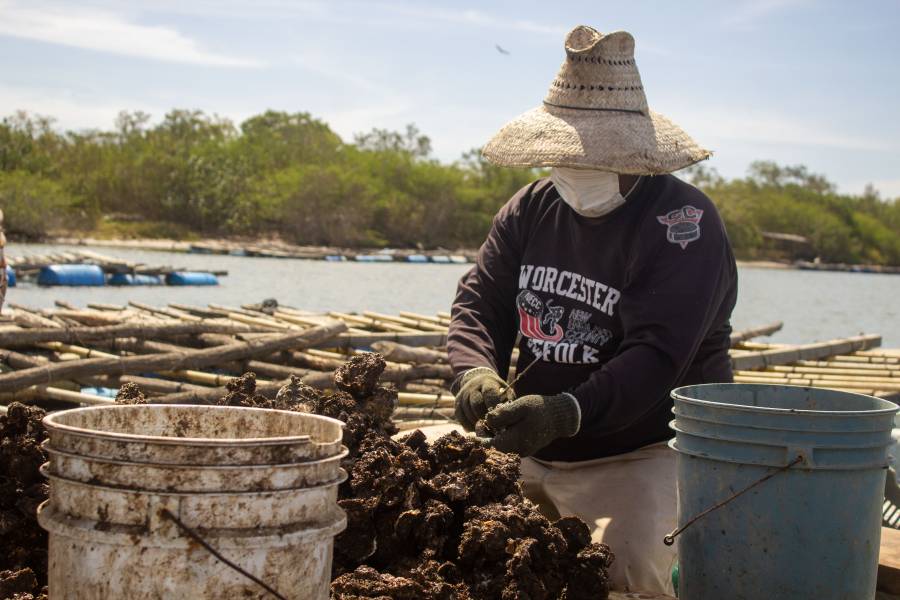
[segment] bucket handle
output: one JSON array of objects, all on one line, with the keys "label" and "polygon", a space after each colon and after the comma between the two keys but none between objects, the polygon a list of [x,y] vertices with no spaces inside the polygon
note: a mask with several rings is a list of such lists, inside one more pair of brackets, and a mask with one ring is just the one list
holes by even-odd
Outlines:
[{"label": "bucket handle", "polygon": [[778,468],[762,477],[726,499],[714,505],[691,518],[682,526],[675,529],[663,538],[663,543],[667,546],[673,545],[676,537],[702,518],[711,513],[723,507],[756,486],[804,461],[804,454],[800,453],[790,462],[786,465]]},{"label": "bucket handle", "polygon": [[185,524],[167,508],[163,508],[160,512],[160,516],[170,520],[183,532],[199,544],[220,561],[232,569],[249,579],[263,588],[278,600],[287,600],[287,598],[279,593],[263,581],[248,572],[226,558],[216,550],[194,530]]}]

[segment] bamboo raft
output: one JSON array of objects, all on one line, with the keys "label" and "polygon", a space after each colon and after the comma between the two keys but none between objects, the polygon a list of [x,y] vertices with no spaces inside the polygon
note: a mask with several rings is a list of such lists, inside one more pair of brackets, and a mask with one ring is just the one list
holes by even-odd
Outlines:
[{"label": "bamboo raft", "polygon": [[[334,370],[354,354],[375,351],[382,353],[388,364],[381,379],[399,388],[399,401],[394,416],[401,430],[452,421],[454,399],[448,388],[453,375],[445,352],[450,313],[432,315],[404,312],[394,315],[371,311],[314,313],[272,303],[239,306],[170,304],[159,308],[132,301],[126,306],[93,303],[82,309],[58,300],[56,308],[39,310],[12,304],[0,318],[0,407],[15,400],[56,408],[74,404],[91,405],[112,403],[116,390],[125,383],[136,383],[154,403],[206,403],[226,395],[225,383],[248,370],[256,373],[259,393],[272,397],[293,375],[312,387],[330,388]],[[877,396],[900,402],[900,350],[879,350],[881,338],[875,334],[804,345],[766,344],[751,340],[779,331],[781,322],[732,334],[732,357],[736,382],[785,384],[838,389]]]}]

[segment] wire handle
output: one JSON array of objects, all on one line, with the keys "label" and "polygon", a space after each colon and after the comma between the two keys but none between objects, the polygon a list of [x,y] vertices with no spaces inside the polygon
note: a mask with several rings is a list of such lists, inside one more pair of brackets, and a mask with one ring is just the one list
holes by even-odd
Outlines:
[{"label": "wire handle", "polygon": [[226,558],[216,550],[194,530],[185,524],[168,509],[164,508],[159,513],[161,516],[170,520],[177,525],[179,529],[199,544],[217,559],[229,567],[263,588],[278,600],[288,600],[286,597],[280,594],[266,583],[261,580]]},{"label": "wire handle", "polygon": [[731,496],[696,515],[690,519],[682,526],[675,529],[663,538],[663,543],[667,546],[673,546],[676,537],[702,518],[715,511],[725,506],[754,487],[789,469],[795,465],[804,461],[803,456],[798,456],[789,463],[767,474]]}]

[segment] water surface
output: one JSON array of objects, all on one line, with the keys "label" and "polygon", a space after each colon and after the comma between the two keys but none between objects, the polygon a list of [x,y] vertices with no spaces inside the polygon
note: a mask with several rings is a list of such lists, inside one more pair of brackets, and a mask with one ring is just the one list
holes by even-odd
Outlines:
[{"label": "water surface", "polygon": [[[335,310],[345,312],[371,310],[393,314],[405,310],[427,314],[449,310],[459,278],[469,269],[470,265],[331,262],[175,253],[103,248],[89,248],[97,252],[133,261],[202,270],[228,270],[219,287],[156,287],[44,288],[26,284],[9,290],[8,301],[35,307],[51,307],[57,298],[82,307],[90,302],[125,304],[129,299],[158,306],[171,302],[199,305],[214,303],[235,306],[274,297],[281,303],[312,311]],[[736,330],[782,319],[786,327],[770,339],[788,343],[802,343],[851,336],[862,332],[882,334],[884,347],[900,347],[900,276],[859,273],[837,273],[741,267],[739,300],[732,320]],[[8,247],[8,255],[37,254],[84,247],[13,244]]]}]

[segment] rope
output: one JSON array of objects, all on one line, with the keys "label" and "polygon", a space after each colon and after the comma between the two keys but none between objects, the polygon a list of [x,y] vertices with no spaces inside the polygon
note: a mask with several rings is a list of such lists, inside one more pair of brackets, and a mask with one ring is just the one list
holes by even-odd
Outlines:
[{"label": "rope", "polygon": [[263,588],[272,595],[279,600],[288,600],[286,597],[280,594],[275,590],[264,582],[234,563],[229,560],[217,551],[204,539],[195,531],[186,525],[169,510],[164,508],[160,514],[173,522],[187,535],[203,547],[211,554],[220,561],[232,569],[249,579]]},{"label": "rope", "polygon": [[695,523],[707,515],[723,507],[756,486],[789,469],[795,465],[803,461],[803,457],[799,456],[786,465],[771,472],[724,500],[703,511],[690,519],[682,526],[677,528],[663,538],[663,542],[666,546],[670,546],[674,544],[675,538]]}]

